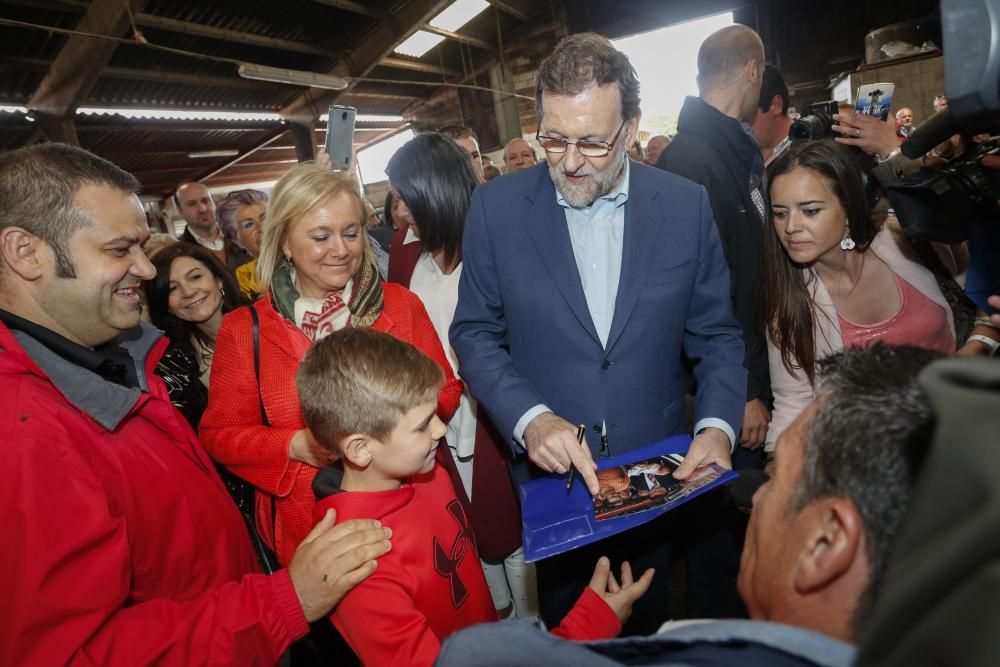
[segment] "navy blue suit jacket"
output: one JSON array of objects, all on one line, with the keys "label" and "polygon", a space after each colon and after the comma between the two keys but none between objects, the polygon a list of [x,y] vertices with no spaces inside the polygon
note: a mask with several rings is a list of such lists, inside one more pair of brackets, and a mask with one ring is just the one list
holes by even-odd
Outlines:
[{"label": "navy blue suit jacket", "polygon": [[493,180],[475,191],[465,227],[459,299],[449,338],[459,358],[461,376],[504,436],[512,438],[514,426],[525,412],[541,402],[572,424],[588,424],[588,442],[596,457],[600,439],[589,427],[605,422],[612,455],[685,431],[684,394],[689,385],[684,359],[691,359],[696,386],[695,422],[708,416],[726,420],[738,437],[746,398],[746,375],[741,331],[731,312],[729,273],[705,189],[687,180],[632,161],[629,195],[625,208],[624,244],[619,288],[607,347],[602,346],[590,315],[574,257],[565,216],[545,164]]}]

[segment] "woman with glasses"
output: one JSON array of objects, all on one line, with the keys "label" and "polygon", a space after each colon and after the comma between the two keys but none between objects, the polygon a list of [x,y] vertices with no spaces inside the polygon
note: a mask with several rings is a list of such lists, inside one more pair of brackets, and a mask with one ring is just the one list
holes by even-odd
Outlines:
[{"label": "woman with glasses", "polygon": [[249,253],[252,260],[236,268],[235,275],[240,291],[247,300],[255,300],[259,294],[259,289],[254,275],[260,248],[262,226],[266,216],[269,196],[263,191],[251,189],[231,191],[219,205],[217,211],[218,220],[224,235]]}]

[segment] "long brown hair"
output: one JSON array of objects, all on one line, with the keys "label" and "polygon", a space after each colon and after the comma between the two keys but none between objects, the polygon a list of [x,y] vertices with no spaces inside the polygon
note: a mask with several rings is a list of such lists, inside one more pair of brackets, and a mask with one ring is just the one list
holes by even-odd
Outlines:
[{"label": "long brown hair", "polygon": [[[804,371],[812,384],[815,380],[815,343],[817,310],[809,284],[816,278],[804,270],[805,266],[791,261],[772,223],[762,226],[762,253],[756,314],[758,329],[764,331],[780,352],[783,365],[789,372]],[[846,214],[851,237],[856,243],[856,251],[864,252],[876,232],[860,169],[847,150],[831,140],[796,142],[768,168],[769,188],[776,178],[800,168],[808,169],[825,180]]]}]

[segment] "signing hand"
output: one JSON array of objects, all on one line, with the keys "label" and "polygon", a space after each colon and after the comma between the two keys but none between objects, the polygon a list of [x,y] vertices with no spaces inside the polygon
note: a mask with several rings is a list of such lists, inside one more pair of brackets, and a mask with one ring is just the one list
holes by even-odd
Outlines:
[{"label": "signing hand", "polygon": [[739,441],[740,445],[751,450],[755,450],[763,446],[771,416],[765,404],[758,398],[754,398],[746,403]]},{"label": "signing hand", "polygon": [[611,607],[623,625],[627,622],[632,612],[633,605],[648,590],[655,572],[652,568],[646,570],[638,581],[633,581],[631,568],[628,562],[623,562],[621,569],[621,585],[619,585],[612,572],[610,562],[607,557],[601,557],[596,564],[589,586],[595,592]]},{"label": "signing hand", "polygon": [[548,472],[567,473],[571,465],[575,467],[592,496],[598,492],[599,486],[595,472],[596,466],[586,442],[582,445],[577,442],[576,435],[577,429],[567,421],[550,412],[544,412],[533,418],[524,431],[524,439],[530,460],[543,470]]},{"label": "signing hand", "polygon": [[695,437],[683,462],[672,475],[677,479],[682,480],[686,479],[699,468],[714,463],[726,469],[731,469],[730,445],[728,436],[721,429],[710,427],[703,430]]},{"label": "signing hand", "polygon": [[895,131],[894,122],[882,121],[873,116],[862,114],[836,114],[832,117],[839,123],[833,125],[832,129],[843,136],[836,137],[835,141],[842,144],[859,147],[864,152],[869,155],[886,155],[891,151],[899,146],[901,142]]},{"label": "signing hand", "polygon": [[383,528],[378,521],[354,519],[334,526],[336,512],[331,509],[298,547],[288,568],[289,575],[308,622],[313,622],[327,615],[351,589],[375,571],[377,558],[389,551],[392,532],[390,528]]}]

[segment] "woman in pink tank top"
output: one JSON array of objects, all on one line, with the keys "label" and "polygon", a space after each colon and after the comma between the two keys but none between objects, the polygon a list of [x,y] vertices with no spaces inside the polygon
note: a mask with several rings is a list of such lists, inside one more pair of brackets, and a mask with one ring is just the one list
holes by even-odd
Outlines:
[{"label": "woman in pink tank top", "polygon": [[[916,345],[953,354],[966,340],[956,341],[954,315],[933,273],[923,265],[887,211],[872,212],[859,168],[846,148],[826,140],[796,143],[768,168],[772,225],[764,230],[758,312],[759,324],[766,333],[775,409],[764,447],[772,451],[779,435],[814,397],[816,362],[845,346],[867,346],[873,344]],[[998,330],[979,326],[974,333],[1000,338]],[[958,273],[958,262],[943,262]]]}]

